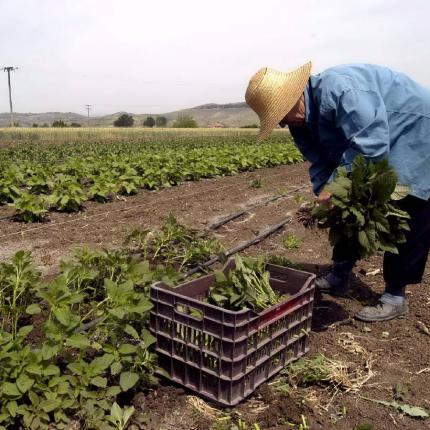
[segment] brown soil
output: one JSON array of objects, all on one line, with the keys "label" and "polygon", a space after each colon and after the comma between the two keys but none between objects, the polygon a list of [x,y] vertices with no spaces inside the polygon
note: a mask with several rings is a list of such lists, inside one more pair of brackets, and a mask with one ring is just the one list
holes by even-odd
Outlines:
[{"label": "brown soil", "polygon": [[[409,287],[410,314],[405,318],[383,323],[365,324],[351,318],[363,305],[375,299],[384,287],[382,273],[368,274],[381,267],[382,258],[376,257],[359,263],[350,297],[334,298],[324,295],[316,298],[309,358],[319,353],[363,369],[369,354],[374,375],[358,393],[335,392],[327,386],[315,386],[291,389],[288,396],[280,395],[271,383],[265,384],[249,399],[228,412],[251,423],[258,423],[261,429],[297,429],[303,415],[312,430],[344,429],[349,430],[369,422],[374,430],[403,429],[417,430],[430,429],[430,419],[425,421],[410,418],[386,407],[371,402],[361,397],[385,400],[393,400],[393,388],[398,382],[409,388],[403,402],[430,410],[430,337],[419,328],[418,320],[430,328],[430,266],[428,264],[423,284]],[[141,192],[135,196],[105,204],[88,203],[82,213],[72,215],[55,213],[51,214],[49,223],[27,225],[11,221],[0,221],[1,234],[0,260],[8,259],[18,248],[31,250],[39,267],[46,275],[55,272],[59,260],[69,255],[74,246],[111,247],[121,245],[125,232],[136,227],[144,228],[160,226],[170,211],[182,222],[191,227],[205,229],[215,220],[274,193],[278,190],[283,192],[308,183],[307,164],[298,164],[191,183],[155,192]],[[245,252],[251,255],[270,253],[284,256],[293,261],[307,263],[307,269],[315,272],[326,270],[330,261],[330,249],[325,232],[307,229],[293,217],[300,204],[313,198],[309,187],[291,196],[254,210],[220,228],[215,234],[227,248],[253,237],[260,231],[291,214],[294,219],[280,231]],[[171,430],[208,429],[219,411],[207,406],[207,410],[192,405],[190,394],[164,380],[155,391],[138,395],[133,401],[140,412],[146,414],[146,425],[142,428]],[[286,250],[281,240],[291,233],[303,242],[298,249]],[[250,188],[250,181],[257,177],[262,179],[262,187],[258,189]],[[1,208],[0,217],[10,213],[8,208]],[[291,427],[288,422],[295,423],[297,427]]]}]

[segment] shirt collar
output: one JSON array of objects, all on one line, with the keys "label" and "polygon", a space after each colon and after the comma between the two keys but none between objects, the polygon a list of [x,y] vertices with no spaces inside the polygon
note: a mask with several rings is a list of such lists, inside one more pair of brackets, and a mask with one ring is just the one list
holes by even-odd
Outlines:
[{"label": "shirt collar", "polygon": [[311,80],[309,79],[308,83],[305,88],[304,92],[305,102],[305,122],[308,126],[316,122],[317,120],[317,111],[315,105],[315,103],[313,97],[313,92],[311,84]]}]

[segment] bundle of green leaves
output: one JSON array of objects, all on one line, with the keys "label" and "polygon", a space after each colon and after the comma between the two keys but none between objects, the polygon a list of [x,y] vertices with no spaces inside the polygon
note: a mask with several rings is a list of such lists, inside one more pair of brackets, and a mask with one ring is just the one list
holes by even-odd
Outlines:
[{"label": "bundle of green leaves", "polygon": [[230,310],[240,310],[247,307],[258,313],[279,302],[280,298],[279,294],[272,289],[269,280],[270,274],[266,269],[266,265],[263,259],[255,259],[237,256],[235,257],[235,268],[226,275],[220,271],[215,272],[216,281],[210,290],[208,302]]},{"label": "bundle of green leaves", "polygon": [[332,194],[330,206],[322,204],[313,208],[312,213],[319,221],[320,226],[330,228],[329,239],[331,244],[347,243],[350,248],[356,251],[360,258],[368,257],[380,251],[387,251],[398,254],[398,244],[406,242],[405,232],[409,230],[408,221],[409,215],[399,208],[397,201],[407,195],[408,191],[406,187],[397,186],[397,177],[395,172],[389,165],[387,159],[379,162],[367,162],[362,155],[358,155],[353,162],[351,173],[343,167],[337,168],[335,179],[328,185],[327,190]]}]

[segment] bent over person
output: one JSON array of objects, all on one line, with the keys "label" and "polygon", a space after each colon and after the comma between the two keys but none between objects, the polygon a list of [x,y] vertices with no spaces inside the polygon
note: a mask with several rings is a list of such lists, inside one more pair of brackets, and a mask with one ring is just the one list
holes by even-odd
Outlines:
[{"label": "bent over person", "polygon": [[[265,139],[278,124],[282,127],[288,126],[296,145],[310,164],[309,171],[314,193],[318,196],[318,202],[329,204],[331,195],[324,187],[333,177],[337,167],[343,166],[349,169],[356,155],[361,153],[368,160],[377,161],[386,158],[397,174],[398,181],[409,188],[409,195],[400,201],[400,208],[408,212],[410,216],[406,242],[398,246],[399,254],[385,252],[383,266],[385,290],[377,305],[364,307],[355,317],[365,321],[383,321],[404,315],[409,311],[405,291],[407,285],[421,283],[430,247],[430,91],[415,82],[407,76],[384,67],[366,64],[346,65],[332,67],[317,75],[311,75],[311,62],[287,74],[266,67],[261,69],[250,79],[245,98],[248,104],[257,114],[260,120],[259,141]],[[348,292],[352,270],[359,256],[345,244],[334,247],[332,256],[333,264],[329,275],[316,279],[316,286],[320,291],[341,296]]]}]

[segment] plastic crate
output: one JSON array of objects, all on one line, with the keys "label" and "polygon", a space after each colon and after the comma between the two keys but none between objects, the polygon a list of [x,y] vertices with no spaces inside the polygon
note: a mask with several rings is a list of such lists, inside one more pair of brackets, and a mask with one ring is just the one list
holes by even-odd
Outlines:
[{"label": "plastic crate", "polygon": [[[258,314],[251,310],[231,311],[203,302],[215,280],[215,275],[208,275],[172,288],[161,282],[154,284],[151,289],[151,299],[153,306],[150,316],[151,331],[157,339],[155,345],[161,374],[175,382],[209,399],[225,406],[233,406],[248,396],[260,385],[289,363],[297,359],[309,350],[309,336],[313,307],[315,275],[299,270],[268,264],[266,268],[270,274],[270,283],[273,288],[283,294],[288,293],[289,297],[284,301]],[[234,266],[234,260],[230,259],[222,270],[227,274]]]}]

